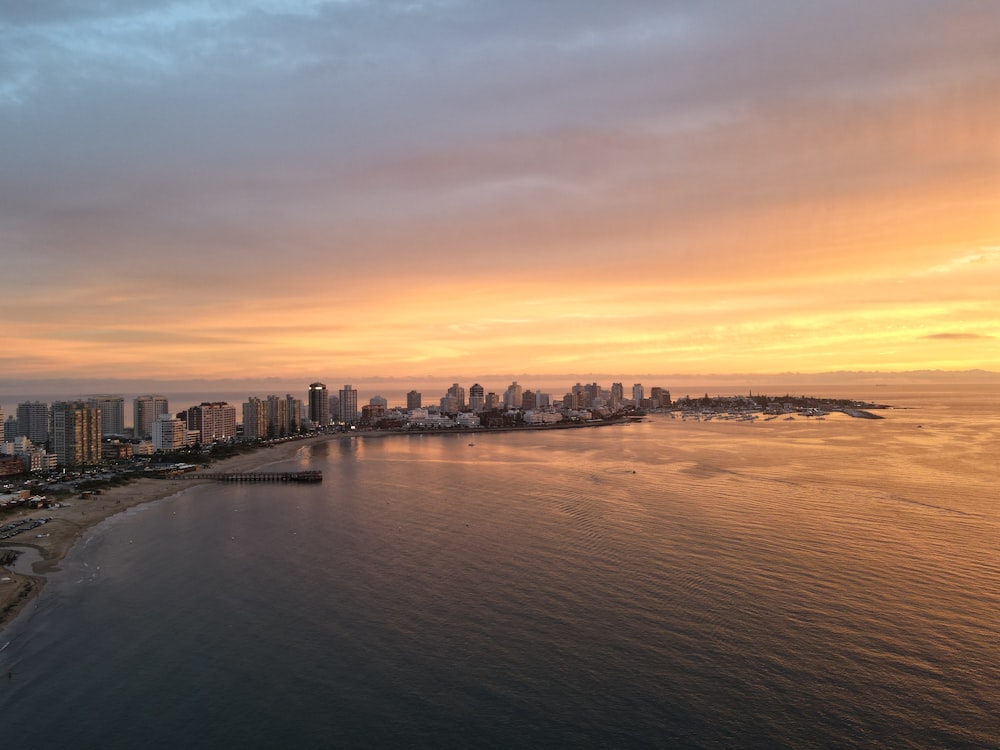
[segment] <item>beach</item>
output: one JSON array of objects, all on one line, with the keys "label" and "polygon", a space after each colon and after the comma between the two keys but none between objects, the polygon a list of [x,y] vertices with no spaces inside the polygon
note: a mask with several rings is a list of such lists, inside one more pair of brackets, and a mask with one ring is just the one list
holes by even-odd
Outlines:
[{"label": "beach", "polygon": [[[48,574],[59,570],[59,564],[88,529],[116,514],[138,505],[158,500],[212,479],[195,480],[188,476],[184,482],[151,478],[137,479],[126,485],[105,490],[104,494],[73,498],[56,507],[44,509],[22,509],[4,518],[7,523],[22,518],[49,518],[45,525],[0,544],[0,550],[13,549],[22,553],[12,566],[0,567],[0,631],[43,589]],[[290,459],[305,446],[317,442],[346,436],[333,434],[322,434],[285,442],[215,462],[204,471],[221,472],[251,471],[265,464]]]}]

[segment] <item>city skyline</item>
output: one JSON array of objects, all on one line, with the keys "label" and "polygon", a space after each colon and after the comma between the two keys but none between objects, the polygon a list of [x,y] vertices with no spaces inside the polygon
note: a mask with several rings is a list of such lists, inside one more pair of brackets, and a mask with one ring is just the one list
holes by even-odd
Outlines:
[{"label": "city skyline", "polygon": [[[555,380],[577,373],[661,373],[694,379],[704,374],[950,371],[993,370],[1000,359],[1000,213],[997,209],[1000,117],[1000,9],[990,3],[880,2],[716,4],[658,3],[336,2],[269,0],[226,6],[193,0],[152,8],[123,1],[61,8],[26,5],[0,8],[0,136],[15,147],[0,152],[0,249],[11,321],[0,358],[0,381],[35,383],[70,377],[86,382],[260,379],[339,386],[383,377],[471,385],[477,372]],[[117,392],[113,383],[80,391]]]}]

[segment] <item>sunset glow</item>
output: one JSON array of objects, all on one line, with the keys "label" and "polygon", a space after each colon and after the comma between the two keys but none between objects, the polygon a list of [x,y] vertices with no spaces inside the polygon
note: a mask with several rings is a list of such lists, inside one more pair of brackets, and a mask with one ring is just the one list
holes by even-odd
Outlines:
[{"label": "sunset glow", "polygon": [[7,313],[0,378],[340,378],[494,373],[733,373],[1000,369],[1000,6],[981,2],[784,3],[713,5],[670,3],[261,2],[230,5],[186,0],[156,11],[124,2],[88,4],[62,16],[27,4],[0,11],[0,232]]}]

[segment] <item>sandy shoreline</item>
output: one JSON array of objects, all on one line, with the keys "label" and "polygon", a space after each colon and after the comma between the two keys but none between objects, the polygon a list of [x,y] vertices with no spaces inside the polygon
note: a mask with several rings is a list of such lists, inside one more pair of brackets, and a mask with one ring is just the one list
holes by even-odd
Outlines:
[{"label": "sandy shoreline", "polygon": [[[76,498],[68,499],[62,507],[37,510],[22,510],[5,518],[5,522],[23,517],[52,519],[44,526],[0,544],[0,550],[6,548],[34,550],[38,555],[29,555],[33,561],[22,564],[20,560],[14,565],[15,570],[0,567],[0,632],[43,589],[48,574],[59,570],[59,563],[86,531],[107,518],[138,505],[158,500],[212,480],[186,480],[182,482],[149,478],[143,478],[86,499]],[[337,434],[324,434],[281,443],[212,463],[210,471],[250,471],[266,464],[292,459],[304,447],[320,442],[345,437]],[[39,537],[38,532],[48,535]]]}]

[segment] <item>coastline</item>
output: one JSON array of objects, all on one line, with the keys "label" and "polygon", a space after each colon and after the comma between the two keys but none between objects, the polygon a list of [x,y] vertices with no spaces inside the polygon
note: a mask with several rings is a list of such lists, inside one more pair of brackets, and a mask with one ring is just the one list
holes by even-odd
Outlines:
[{"label": "coastline", "polygon": [[[13,566],[0,567],[0,634],[43,589],[49,574],[60,570],[59,564],[88,530],[110,517],[141,504],[157,501],[193,487],[214,481],[210,479],[190,479],[184,482],[142,477],[124,486],[109,489],[103,495],[73,499],[61,507],[41,510],[22,510],[12,517],[47,517],[52,519],[37,531],[44,531],[45,535],[28,534],[0,544],[0,550],[34,550],[31,563],[15,562]],[[319,434],[298,440],[294,440],[215,462],[205,470],[237,472],[254,470],[263,465],[291,459],[303,448],[316,443],[346,437],[342,434]],[[22,569],[30,565],[30,572]]]}]

